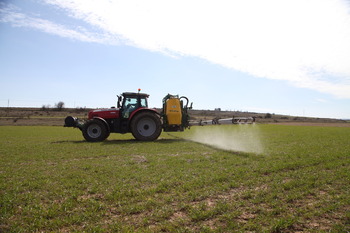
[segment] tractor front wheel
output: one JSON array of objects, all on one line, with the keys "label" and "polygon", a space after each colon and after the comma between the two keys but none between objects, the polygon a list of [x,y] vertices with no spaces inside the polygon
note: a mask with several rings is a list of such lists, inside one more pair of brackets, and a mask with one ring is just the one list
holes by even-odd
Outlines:
[{"label": "tractor front wheel", "polygon": [[131,131],[136,140],[143,141],[153,141],[157,139],[161,133],[162,129],[160,118],[154,113],[150,112],[142,112],[138,114],[132,119],[131,126]]},{"label": "tractor front wheel", "polygon": [[102,121],[95,119],[88,121],[84,126],[82,130],[83,136],[86,140],[86,141],[93,142],[97,142],[105,140],[109,135],[109,131],[107,127]]}]

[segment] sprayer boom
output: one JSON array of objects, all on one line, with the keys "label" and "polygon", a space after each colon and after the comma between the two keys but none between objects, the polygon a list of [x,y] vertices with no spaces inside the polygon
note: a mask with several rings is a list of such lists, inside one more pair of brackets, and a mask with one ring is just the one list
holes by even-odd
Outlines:
[{"label": "sprayer boom", "polygon": [[189,121],[189,126],[197,126],[212,125],[231,124],[251,124],[255,122],[255,118],[251,117],[231,117],[233,118],[229,118],[221,119],[215,118],[212,120],[207,120],[193,121]]}]

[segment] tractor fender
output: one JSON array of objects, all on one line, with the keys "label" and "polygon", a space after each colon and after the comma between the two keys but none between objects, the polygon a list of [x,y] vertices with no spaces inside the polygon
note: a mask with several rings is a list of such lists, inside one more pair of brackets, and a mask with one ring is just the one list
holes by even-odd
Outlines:
[{"label": "tractor fender", "polygon": [[132,112],[129,118],[130,119],[132,119],[134,116],[135,115],[140,112],[148,111],[156,114],[160,116],[160,115],[155,109],[147,108],[140,108],[136,110],[137,111]]},{"label": "tractor fender", "polygon": [[160,113],[158,113],[155,109],[147,108],[140,108],[136,110],[137,111],[132,112],[129,118],[129,126],[134,116],[141,112],[150,112],[154,113],[160,117],[161,119]]},{"label": "tractor fender", "polygon": [[110,128],[109,125],[106,120],[100,117],[94,117],[91,119],[95,119],[101,121],[103,123],[104,123],[108,130],[108,132],[110,132]]}]

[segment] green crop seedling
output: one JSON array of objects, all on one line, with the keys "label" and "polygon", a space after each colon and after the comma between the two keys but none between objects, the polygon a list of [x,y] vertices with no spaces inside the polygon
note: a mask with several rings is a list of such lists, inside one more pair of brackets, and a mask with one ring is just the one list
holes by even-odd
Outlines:
[{"label": "green crop seedling", "polygon": [[262,232],[327,231],[344,232],[349,231],[350,189],[350,128],[342,127],[291,126],[275,125],[253,125],[218,126],[213,132],[209,127],[198,127],[182,133],[161,133],[159,140],[148,142],[135,141],[131,135],[113,134],[106,141],[93,143],[83,141],[79,132],[60,127],[0,126],[0,178],[1,232],[114,232],[155,232],[159,231],[198,232],[212,232],[249,231]]}]

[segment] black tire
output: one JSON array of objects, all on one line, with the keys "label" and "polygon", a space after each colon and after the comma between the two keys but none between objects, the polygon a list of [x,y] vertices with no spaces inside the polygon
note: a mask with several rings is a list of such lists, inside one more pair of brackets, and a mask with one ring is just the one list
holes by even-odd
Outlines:
[{"label": "black tire", "polygon": [[143,141],[153,141],[157,139],[161,133],[162,129],[160,118],[154,113],[150,112],[141,112],[134,116],[131,122],[131,131],[136,140]]},{"label": "black tire", "polygon": [[110,133],[106,125],[100,120],[94,119],[92,120],[91,120],[86,123],[85,124],[82,130],[83,136],[87,142],[97,142],[105,140],[109,135]]}]

